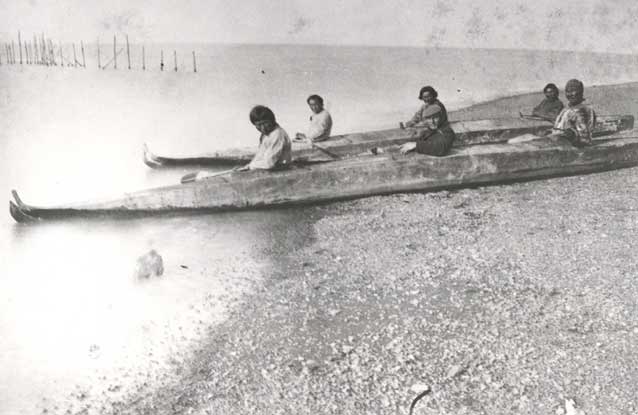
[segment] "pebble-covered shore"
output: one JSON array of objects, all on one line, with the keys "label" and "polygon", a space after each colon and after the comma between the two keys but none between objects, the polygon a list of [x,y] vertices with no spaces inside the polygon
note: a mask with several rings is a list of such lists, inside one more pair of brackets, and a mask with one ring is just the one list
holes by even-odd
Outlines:
[{"label": "pebble-covered shore", "polygon": [[[585,414],[637,414],[638,348],[638,168],[596,174],[449,192],[385,196],[309,208],[307,214],[318,219],[313,225],[311,242],[294,250],[276,252],[277,260],[264,272],[267,276],[194,351],[185,351],[183,365],[166,381],[105,407],[105,412],[157,414],[408,414],[414,397],[430,389],[414,406],[414,414],[575,414],[564,401],[571,398]],[[637,114],[636,84],[587,89],[592,103],[599,103],[599,114]],[[507,115],[538,100],[539,94],[501,100],[455,113],[452,119],[492,116],[507,107]]]}]

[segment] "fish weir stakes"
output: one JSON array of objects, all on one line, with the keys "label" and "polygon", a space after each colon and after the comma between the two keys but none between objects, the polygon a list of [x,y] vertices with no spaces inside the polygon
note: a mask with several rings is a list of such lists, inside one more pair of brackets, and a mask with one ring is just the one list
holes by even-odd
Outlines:
[{"label": "fish weir stakes", "polygon": [[[79,52],[76,46],[77,41],[64,44],[60,41],[55,41],[47,36],[42,32],[38,35],[34,34],[32,40],[25,40],[21,31],[17,31],[17,51],[15,40],[7,40],[4,44],[4,54],[0,53],[0,65],[29,65],[54,66],[78,68],[86,68],[88,58],[89,62],[94,55],[96,62],[97,69],[104,70],[111,67],[114,71],[118,69],[118,56],[126,50],[127,70],[141,69],[143,71],[147,71],[147,49],[144,44],[138,45],[130,43],[128,34],[123,34],[127,43],[123,46],[118,46],[117,35],[113,35],[113,54],[105,53],[98,37],[95,46],[95,56],[90,48],[86,52],[83,39],[79,41]],[[177,72],[181,69],[178,60],[178,51],[173,48],[173,71]],[[164,59],[164,50],[160,49],[159,64],[159,71],[165,71],[167,63]],[[192,73],[198,73],[196,51],[190,51],[192,56]],[[136,68],[133,62],[139,62],[134,55],[136,51],[141,53],[141,65]],[[184,59],[181,68],[183,71],[187,65],[188,59]]]}]

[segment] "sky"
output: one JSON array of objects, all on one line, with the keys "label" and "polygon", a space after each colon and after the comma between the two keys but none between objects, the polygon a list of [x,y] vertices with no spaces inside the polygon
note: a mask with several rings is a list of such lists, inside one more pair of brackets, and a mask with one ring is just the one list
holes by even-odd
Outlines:
[{"label": "sky", "polygon": [[90,41],[99,37],[107,39],[116,34],[128,34],[131,41],[146,42],[278,43],[297,44],[495,48],[513,48],[592,51],[626,53],[638,53],[638,0],[493,0],[489,1],[467,0],[192,0],[0,0],[0,41],[17,40],[18,29],[28,38],[42,33],[56,41]]}]

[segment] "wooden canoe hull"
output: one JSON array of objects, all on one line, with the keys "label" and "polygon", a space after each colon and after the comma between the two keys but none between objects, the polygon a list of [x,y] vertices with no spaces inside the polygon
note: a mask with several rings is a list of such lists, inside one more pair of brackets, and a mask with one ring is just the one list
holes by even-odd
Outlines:
[{"label": "wooden canoe hull", "polygon": [[143,214],[188,211],[234,210],[318,203],[403,192],[419,192],[462,187],[468,187],[588,173],[634,166],[638,165],[638,130],[624,134],[582,149],[544,139],[518,144],[492,144],[455,149],[451,155],[443,157],[433,157],[417,154],[400,155],[390,154],[362,157],[275,172],[261,171],[238,172],[190,183],[157,188],[128,194],[110,201],[81,203],[45,208],[25,205],[14,192],[15,203],[10,201],[10,212],[16,221],[75,216]]},{"label": "wooden canoe hull", "polygon": [[[307,144],[293,143],[293,159],[297,165],[310,164],[363,155],[374,148],[386,148],[417,140],[423,129],[391,129],[385,130],[334,136],[330,140],[318,143],[314,146]],[[450,122],[457,138],[453,146],[460,147],[472,145],[504,142],[514,137],[524,134],[537,134],[550,128],[552,124],[546,121],[515,118],[479,120]],[[195,156],[175,157],[166,157],[153,154],[145,145],[144,152],[144,162],[151,168],[201,166],[228,166],[248,163],[255,156],[255,148],[233,149]],[[629,115],[610,115],[599,117],[594,133],[595,136],[604,136],[633,128],[634,117]]]}]

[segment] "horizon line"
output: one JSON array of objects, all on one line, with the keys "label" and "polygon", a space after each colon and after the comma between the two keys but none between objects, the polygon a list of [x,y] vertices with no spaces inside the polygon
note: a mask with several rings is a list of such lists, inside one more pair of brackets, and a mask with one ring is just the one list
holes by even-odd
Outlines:
[{"label": "horizon line", "polygon": [[[276,46],[299,47],[327,47],[346,48],[350,47],[365,48],[383,48],[406,49],[439,49],[462,50],[483,50],[506,51],[535,51],[540,52],[575,53],[610,55],[638,56],[638,52],[628,51],[592,50],[580,49],[560,49],[525,47],[505,47],[491,46],[471,47],[452,45],[380,44],[350,43],[343,43],[339,44],[331,43],[309,42],[305,43],[289,42],[236,42],[193,40],[184,40],[180,41],[170,40],[156,40],[144,42],[135,41],[131,41],[129,36],[129,44],[194,44],[228,46]],[[15,31],[15,38],[7,37],[0,38],[0,42],[9,43],[13,42],[17,43],[17,37],[18,31]],[[102,39],[109,39],[113,36],[125,36],[125,33],[120,32],[113,35],[99,36],[94,37],[95,41]],[[64,44],[70,44],[75,43],[72,41],[60,41]],[[88,41],[85,45],[93,45],[94,41]],[[111,42],[105,41],[104,45]],[[76,43],[84,40],[79,39]],[[4,35],[8,34],[5,30]]]}]

